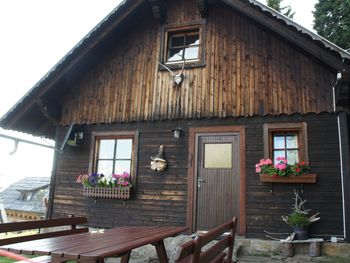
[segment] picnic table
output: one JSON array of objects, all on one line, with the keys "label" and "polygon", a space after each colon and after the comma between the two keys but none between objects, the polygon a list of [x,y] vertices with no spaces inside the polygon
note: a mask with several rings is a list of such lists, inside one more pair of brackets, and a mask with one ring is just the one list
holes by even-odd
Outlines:
[{"label": "picnic table", "polygon": [[82,262],[104,262],[104,259],[110,257],[121,257],[121,262],[125,263],[129,261],[131,250],[149,244],[154,245],[160,262],[168,262],[168,260],[164,244],[164,238],[175,236],[187,230],[187,227],[121,227],[98,231],[94,233],[90,232],[71,235],[67,236],[53,237],[11,244],[0,247],[14,253],[20,254],[51,255],[52,262],[63,262],[71,260]]}]

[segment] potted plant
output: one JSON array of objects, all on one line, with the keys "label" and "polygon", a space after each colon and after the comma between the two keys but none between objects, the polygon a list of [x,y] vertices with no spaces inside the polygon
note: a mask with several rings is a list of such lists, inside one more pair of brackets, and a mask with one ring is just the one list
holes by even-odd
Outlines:
[{"label": "potted plant", "polygon": [[255,166],[255,170],[259,175],[261,182],[268,183],[316,183],[316,174],[310,174],[310,168],[305,162],[301,162],[292,164],[289,164],[287,159],[283,157],[276,158],[277,162],[278,163],[274,164],[271,159],[261,159]]},{"label": "potted plant", "polygon": [[79,175],[76,181],[82,184],[84,188],[84,196],[91,197],[109,198],[128,199],[130,198],[130,190],[131,186],[130,179],[130,174],[126,172],[121,173],[123,174],[113,174],[109,176],[105,176],[104,174],[100,173],[101,174],[95,173]]},{"label": "potted plant", "polygon": [[309,238],[309,234],[308,227],[311,223],[318,221],[321,217],[318,217],[319,213],[317,213],[311,216],[309,216],[309,214],[311,210],[309,209],[305,209],[304,205],[307,201],[308,200],[303,200],[299,195],[298,191],[294,191],[294,203],[292,207],[292,213],[286,216],[282,216],[282,220],[288,224],[293,228],[293,232],[295,233],[295,238],[298,240],[304,240]]}]

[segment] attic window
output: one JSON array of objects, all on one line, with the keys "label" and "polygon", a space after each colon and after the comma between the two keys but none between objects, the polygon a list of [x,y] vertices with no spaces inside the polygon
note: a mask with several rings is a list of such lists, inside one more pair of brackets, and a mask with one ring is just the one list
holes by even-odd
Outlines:
[{"label": "attic window", "polygon": [[197,23],[190,24],[178,26],[171,26],[164,29],[162,36],[163,40],[161,49],[162,55],[162,62],[167,65],[167,67],[175,69],[177,68],[181,68],[184,62],[186,67],[199,66],[203,66],[205,62],[204,58],[205,30],[205,22],[206,21],[202,20]]},{"label": "attic window", "polygon": [[31,200],[33,196],[33,192],[21,192],[19,199],[19,200],[24,201],[29,201]]},{"label": "attic window", "polygon": [[199,57],[200,42],[199,29],[197,29],[192,31],[176,32],[169,33],[169,39],[168,44],[167,51],[166,64],[174,63],[178,63],[198,61]]}]

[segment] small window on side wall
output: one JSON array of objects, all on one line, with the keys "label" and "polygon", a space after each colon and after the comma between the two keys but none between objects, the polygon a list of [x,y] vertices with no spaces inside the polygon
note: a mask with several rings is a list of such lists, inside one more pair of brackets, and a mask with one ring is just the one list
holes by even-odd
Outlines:
[{"label": "small window on side wall", "polygon": [[90,172],[102,173],[103,175],[120,174],[126,172],[130,174],[131,182],[135,187],[136,181],[137,153],[138,139],[138,132],[112,132],[110,133],[93,133],[92,140],[92,147],[90,166]]},{"label": "small window on side wall", "polygon": [[264,124],[264,159],[270,158],[275,164],[278,163],[277,158],[279,157],[283,157],[287,159],[289,164],[293,164],[298,162],[302,162],[308,163],[309,159],[308,158],[307,135],[307,126],[305,122],[301,123],[278,123]]},{"label": "small window on side wall", "polygon": [[205,21],[200,20],[198,23],[194,23],[185,25],[169,26],[163,28],[161,52],[162,56],[162,62],[170,68],[181,68],[185,62],[185,67],[200,66],[205,64],[204,58],[204,54],[205,34],[204,29]]}]

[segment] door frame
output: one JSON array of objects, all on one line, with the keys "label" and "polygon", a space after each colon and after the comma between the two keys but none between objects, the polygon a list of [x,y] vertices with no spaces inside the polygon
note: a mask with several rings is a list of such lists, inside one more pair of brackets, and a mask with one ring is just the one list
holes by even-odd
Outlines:
[{"label": "door frame", "polygon": [[238,218],[239,222],[239,229],[237,229],[237,234],[244,236],[246,235],[246,172],[245,149],[245,126],[208,126],[206,127],[189,127],[188,160],[188,187],[187,222],[186,224],[189,228],[191,232],[194,232],[195,219],[196,207],[196,193],[195,189],[197,174],[196,176],[197,168],[197,160],[196,162],[197,154],[197,135],[202,134],[216,134],[233,132],[239,134],[239,144],[240,166],[240,171],[239,180],[240,184],[239,197],[239,213]]}]

